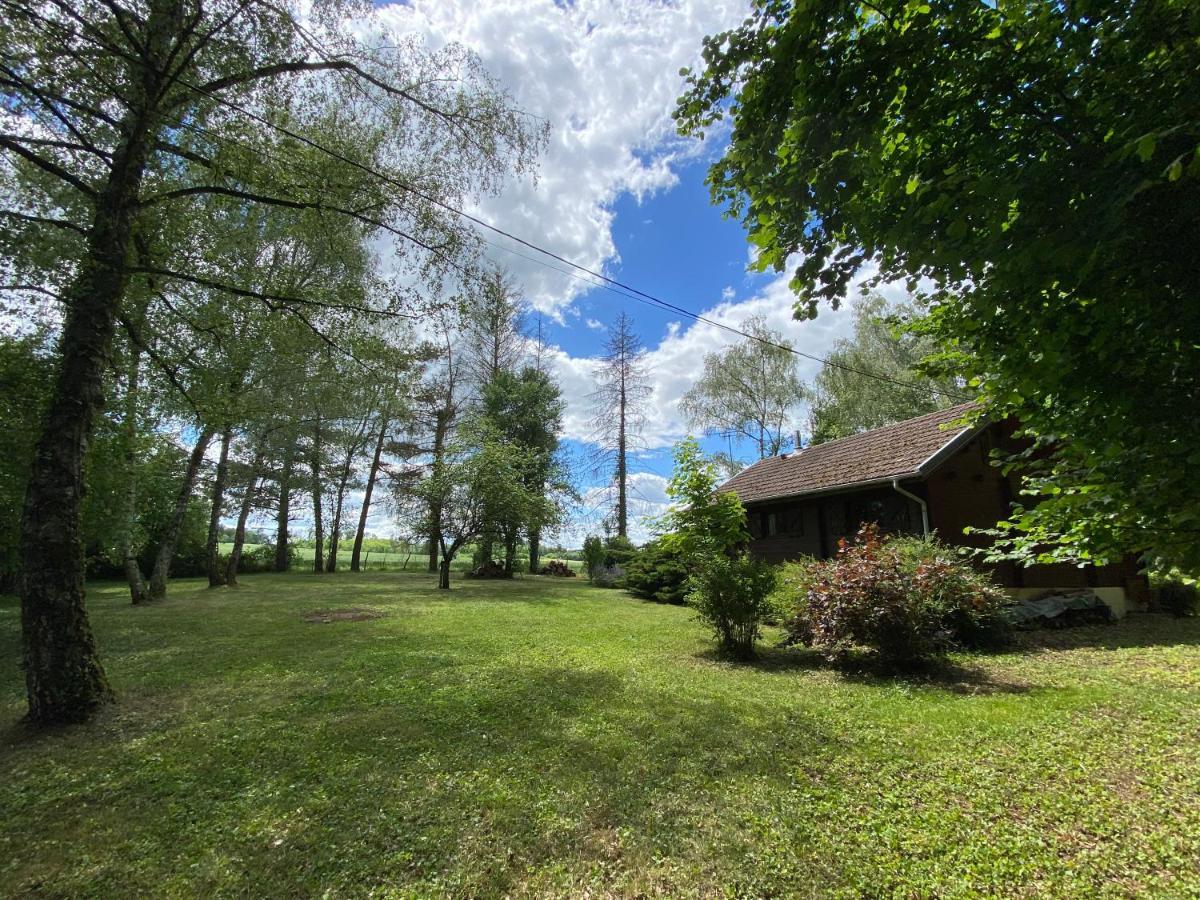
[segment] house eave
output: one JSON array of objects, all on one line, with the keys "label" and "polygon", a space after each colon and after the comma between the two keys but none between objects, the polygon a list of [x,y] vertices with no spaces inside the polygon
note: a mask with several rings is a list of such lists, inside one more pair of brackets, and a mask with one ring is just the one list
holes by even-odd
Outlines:
[{"label": "house eave", "polygon": [[890,486],[894,480],[908,481],[913,480],[921,480],[924,476],[919,472],[911,472],[885,476],[867,480],[842,484],[818,489],[751,499],[742,501],[747,506],[760,504],[781,502],[801,498],[810,498],[850,492],[880,486]]}]

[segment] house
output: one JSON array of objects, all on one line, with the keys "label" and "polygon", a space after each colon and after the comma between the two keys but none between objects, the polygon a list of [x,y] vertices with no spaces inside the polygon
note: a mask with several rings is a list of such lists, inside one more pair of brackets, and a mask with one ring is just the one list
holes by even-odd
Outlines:
[{"label": "house", "polygon": [[[886,533],[937,534],[945,543],[975,548],[987,546],[987,536],[963,533],[967,527],[991,527],[1008,515],[1018,481],[989,463],[991,450],[1017,448],[1011,423],[962,424],[974,406],[962,404],[870,431],[761,460],[730,479],[720,489],[736,492],[747,511],[752,554],[773,563],[805,556],[827,558],[835,554],[840,538],[853,536],[864,522],[876,522]],[[997,582],[1019,599],[1056,590],[1091,589],[1120,616],[1131,606],[1143,604],[1148,588],[1133,554],[1108,565],[1079,567],[1066,563],[1023,567],[1011,562],[984,564]]]}]

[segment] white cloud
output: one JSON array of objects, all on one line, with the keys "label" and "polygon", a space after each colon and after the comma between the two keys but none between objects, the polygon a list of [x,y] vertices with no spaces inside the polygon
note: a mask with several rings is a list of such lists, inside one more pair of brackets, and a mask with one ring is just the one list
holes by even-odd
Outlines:
[{"label": "white cloud", "polygon": [[[668,501],[666,490],[668,479],[655,473],[638,472],[630,475],[628,487],[629,527],[629,538],[639,544],[650,539],[652,520],[662,515],[667,509]],[[601,533],[604,519],[610,513],[615,501],[615,488],[610,485],[596,485],[583,491],[580,504],[570,522],[555,533],[555,540],[569,547],[579,547],[588,533]]]},{"label": "white cloud", "polygon": [[593,318],[587,318],[586,323],[587,327],[593,330],[602,331],[606,328],[603,323]]},{"label": "white cloud", "polygon": [[[677,404],[700,374],[704,356],[743,339],[738,335],[713,324],[671,322],[661,343],[649,350],[647,357],[651,389],[642,441],[646,449],[658,449],[669,446],[688,432]],[[845,303],[837,312],[824,306],[815,321],[799,322],[791,318],[795,297],[789,288],[787,273],[770,280],[756,296],[735,303],[722,291],[723,298],[700,314],[718,324],[738,329],[749,316],[762,316],[771,328],[781,333],[799,351],[819,358],[827,354],[836,340],[850,335],[853,315]],[[568,405],[564,423],[564,437],[588,443],[593,439],[591,394],[595,389],[596,359],[571,356],[557,347],[551,355],[551,366],[561,386]],[[812,381],[822,363],[802,357],[796,362],[802,379]],[[884,293],[901,290],[890,285]]]},{"label": "white cloud", "polygon": [[[612,234],[612,202],[625,193],[640,199],[677,183],[672,164],[701,150],[699,142],[684,142],[675,135],[670,113],[682,86],[677,69],[697,62],[704,36],[740,23],[748,6],[741,0],[647,3],[642,0],[585,0],[560,6],[548,0],[414,0],[377,9],[380,22],[397,32],[423,34],[434,47],[453,40],[473,49],[524,110],[549,121],[553,130],[537,183],[515,182],[498,197],[485,200],[476,211],[489,221],[599,272],[618,257]],[[535,308],[558,315],[588,287],[584,282],[498,249],[489,252],[518,276]]]}]

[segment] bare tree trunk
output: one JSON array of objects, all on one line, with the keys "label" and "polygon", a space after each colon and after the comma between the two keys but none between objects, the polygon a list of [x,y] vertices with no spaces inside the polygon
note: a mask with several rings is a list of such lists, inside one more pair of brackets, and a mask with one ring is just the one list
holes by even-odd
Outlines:
[{"label": "bare tree trunk", "polygon": [[[441,519],[442,511],[439,504],[431,499],[430,514],[429,561],[429,572],[439,571],[438,552],[441,530]],[[433,461],[433,466],[437,467],[440,463],[445,451],[445,444],[449,426],[450,410],[448,406],[437,412],[434,438]]]},{"label": "bare tree trunk", "polygon": [[345,470],[339,479],[329,537],[329,552],[326,565],[326,572],[337,573],[337,556],[339,545],[342,515],[345,491],[349,476],[348,470]]},{"label": "bare tree trunk", "polygon": [[109,177],[92,198],[93,219],[86,236],[86,248],[71,284],[61,293],[65,315],[58,347],[60,360],[34,455],[22,513],[21,554],[23,580],[20,606],[29,721],[41,724],[86,720],[112,693],[98,656],[85,605],[84,560],[79,516],[83,490],[83,462],[95,414],[102,404],[103,372],[108,361],[120,306],[129,282],[127,261],[147,157],[159,126],[163,62],[178,28],[180,3],[150,3],[146,16],[144,52],[148,62],[127,89],[132,99],[116,133],[121,136],[109,159]]},{"label": "bare tree trunk", "polygon": [[517,534],[515,529],[507,529],[504,538],[505,549],[504,570],[506,577],[512,577],[515,572],[515,562],[517,543]]},{"label": "bare tree trunk", "polygon": [[294,448],[290,445],[286,451],[282,472],[278,483],[279,491],[275,556],[274,568],[275,572],[286,572],[289,567],[289,555],[288,551],[289,535],[290,495],[293,464]]},{"label": "bare tree trunk", "polygon": [[383,448],[385,444],[389,423],[386,416],[382,421],[366,485],[353,548],[351,562],[351,572],[360,572],[360,556],[366,528],[372,496],[380,465]]},{"label": "bare tree trunk", "polygon": [[250,475],[240,509],[236,527],[234,541],[225,571],[225,581],[228,586],[237,586],[237,576],[244,545],[246,524],[258,491],[261,464],[265,453],[264,446],[260,442],[250,469]]},{"label": "bare tree trunk", "polygon": [[223,569],[220,565],[219,552],[220,521],[226,484],[229,450],[232,437],[232,426],[227,424],[222,432],[220,452],[215,474],[211,498],[210,516],[206,548],[208,581],[210,588],[221,586],[225,583]]},{"label": "bare tree trunk", "polygon": [[138,479],[137,466],[137,400],[139,388],[141,350],[132,347],[127,377],[123,429],[125,470],[126,474],[125,505],[122,524],[121,551],[125,576],[130,588],[132,605],[142,605],[150,600],[145,580],[138,561],[134,542],[137,514]]},{"label": "bare tree trunk", "polygon": [[171,517],[159,544],[159,548],[150,580],[149,591],[151,600],[161,600],[165,598],[171,563],[173,559],[176,542],[184,520],[198,473],[208,446],[214,434],[214,430],[206,427],[199,435],[190,456]]},{"label": "bare tree trunk", "polygon": [[320,419],[318,418],[315,429],[312,452],[310,458],[311,478],[311,487],[314,515],[314,535],[315,539],[314,556],[314,573],[324,573],[324,539],[322,502],[323,496],[323,486],[321,478],[320,453]]},{"label": "bare tree trunk", "polygon": [[618,484],[617,532],[620,537],[627,537],[627,462],[626,449],[626,398],[623,384],[620,396],[618,445],[616,477]]},{"label": "bare tree trunk", "polygon": [[532,528],[529,533],[529,573],[536,574],[540,569],[540,528]]}]

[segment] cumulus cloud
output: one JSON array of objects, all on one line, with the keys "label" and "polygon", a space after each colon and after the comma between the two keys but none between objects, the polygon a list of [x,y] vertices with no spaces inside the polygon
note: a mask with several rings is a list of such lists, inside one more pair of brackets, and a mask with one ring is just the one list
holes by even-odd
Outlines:
[{"label": "cumulus cloud", "polygon": [[[818,358],[826,355],[837,340],[851,335],[852,315],[846,304],[836,311],[824,307],[815,321],[801,323],[791,318],[795,297],[789,288],[786,273],[771,280],[751,298],[736,302],[727,295],[700,313],[717,324],[690,322],[671,322],[661,343],[649,350],[646,360],[651,389],[641,441],[647,450],[666,448],[688,432],[678,406],[681,397],[695,382],[703,356],[743,340],[739,335],[719,326],[738,328],[752,315],[764,318],[768,326],[782,334],[798,351]],[[595,388],[596,358],[574,357],[558,348],[551,353],[550,364],[562,387],[567,403],[564,437],[587,444],[595,438],[590,422],[593,406],[591,395]],[[801,378],[811,382],[821,367],[821,362],[801,356],[796,361]]]},{"label": "cumulus cloud", "polygon": [[[678,140],[670,115],[681,86],[677,68],[697,62],[703,36],[733,26],[745,16],[747,4],[741,0],[652,4],[637,0],[589,0],[559,5],[546,0],[415,0],[382,7],[376,12],[382,25],[398,33],[422,35],[435,48],[453,40],[473,49],[524,110],[549,121],[553,130],[537,182],[515,182],[499,197],[486,200],[474,212],[512,232],[532,239],[561,255],[600,272],[618,257],[612,234],[612,203],[624,193],[640,198],[675,185],[674,164],[701,150],[701,144]],[[558,316],[589,286],[584,282],[496,248],[490,254],[514,272],[535,308]]]}]

